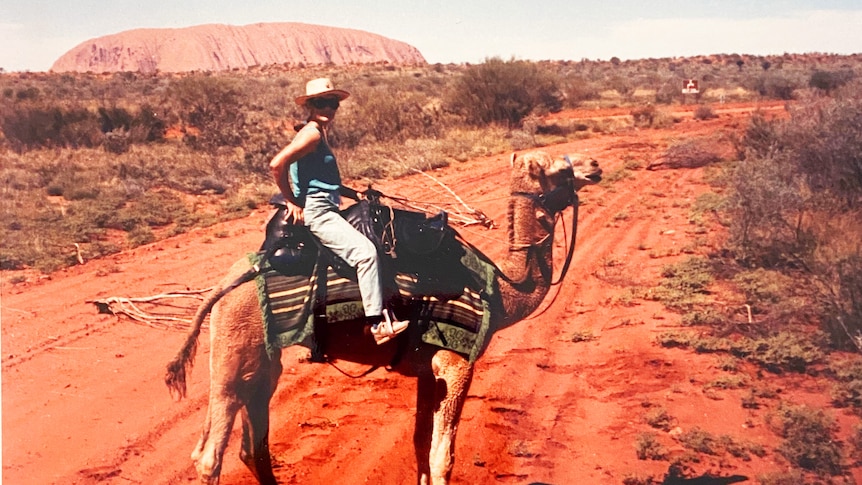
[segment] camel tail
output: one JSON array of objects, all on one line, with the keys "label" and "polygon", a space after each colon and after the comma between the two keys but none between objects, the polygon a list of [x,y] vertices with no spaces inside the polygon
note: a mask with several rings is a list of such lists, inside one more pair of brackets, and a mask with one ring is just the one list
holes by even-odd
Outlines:
[{"label": "camel tail", "polygon": [[198,308],[193,319],[192,328],[178,354],[167,366],[167,371],[165,377],[165,382],[172,396],[178,401],[186,396],[186,377],[193,366],[198,344],[198,340],[204,320],[215,305],[225,293],[222,288],[217,287],[212,290]]},{"label": "camel tail", "polygon": [[192,324],[192,328],[184,344],[176,356],[167,366],[165,382],[172,396],[178,401],[187,395],[186,377],[193,365],[198,344],[198,340],[204,320],[219,300],[235,288],[254,279],[259,274],[260,268],[256,266],[247,271],[233,282],[221,281],[207,296],[196,311]]}]

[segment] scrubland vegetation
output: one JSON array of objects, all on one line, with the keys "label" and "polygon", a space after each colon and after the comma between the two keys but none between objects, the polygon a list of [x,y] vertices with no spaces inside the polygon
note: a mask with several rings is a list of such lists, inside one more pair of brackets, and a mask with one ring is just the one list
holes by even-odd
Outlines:
[{"label": "scrubland vegetation", "polygon": [[[277,66],[222,73],[191,73],[187,75],[0,73],[0,148],[3,154],[3,204],[0,210],[5,235],[0,248],[0,269],[36,268],[46,273],[76,262],[79,249],[85,258],[93,258],[227,218],[239,217],[266,201],[273,190],[266,162],[293,136],[292,126],[304,115],[292,101],[310,77],[328,76],[353,94],[336,119],[333,142],[338,151],[346,177],[363,182],[460,162],[475,157],[587,137],[592,133],[673,123],[657,106],[696,101],[703,103],[696,116],[706,120],[712,115],[708,102],[772,98],[789,99],[812,88],[829,94],[853,79],[858,58],[830,55],[763,57],[721,55],[699,58],[628,61],[532,62],[490,59],[479,65],[388,66],[288,69]],[[612,125],[599,121],[570,125],[541,123],[541,114],[576,107],[632,106],[632,122]],[[690,77],[701,80],[702,94],[684,99],[680,93],[681,81]],[[676,164],[687,161],[683,148],[670,162]]]},{"label": "scrubland vegetation", "polygon": [[[665,267],[661,284],[646,293],[682,315],[682,322],[697,332],[674,331],[661,334],[656,341],[666,347],[680,347],[742,359],[769,373],[803,373],[826,378],[832,382],[832,406],[862,416],[860,404],[862,333],[862,88],[857,78],[838,88],[797,91],[786,118],[769,119],[756,112],[735,143],[736,153],[732,160],[705,159],[698,149],[665,156],[677,159],[675,167],[709,166],[714,193],[702,196],[692,208],[691,224],[701,224],[703,211],[711,211],[727,228],[727,235],[718,252],[690,257]],[[769,415],[767,424],[783,440],[776,451],[796,468],[790,473],[760,478],[762,483],[841,483],[848,464],[858,464],[862,443],[854,437],[844,442],[837,439],[834,419],[824,410],[782,401]],[[742,400],[743,407],[757,408],[761,399],[779,399],[775,394],[765,395],[752,386],[750,397]],[[644,454],[655,453],[648,436],[640,439]],[[744,377],[737,385],[746,388]]]},{"label": "scrubland vegetation", "polygon": [[[408,172],[459,163],[472,158],[630,129],[668,126],[674,121],[666,114],[674,103],[699,103],[696,119],[714,118],[713,106],[721,102],[773,99],[789,100],[788,116],[771,119],[756,113],[735,141],[730,158],[688,139],[670,146],[662,161],[665,168],[705,167],[716,192],[697,199],[689,221],[696,229],[707,219],[726,225],[727,238],[716,252],[704,255],[688,249],[689,257],[665,268],[658,288],[632,289],[632,294],[661,301],[696,332],[667,332],[658,337],[658,344],[726,355],[726,369],[736,371],[738,361],[747,361],[768,372],[812,373],[832,377],[834,405],[862,414],[862,294],[862,56],[794,55],[767,57],[726,55],[695,58],[628,61],[532,62],[492,59],[477,65],[440,65],[405,68],[382,66],[288,70],[276,66],[237,72],[176,75],[0,73],[0,143],[2,184],[0,270],[35,268],[47,273],[76,262],[77,257],[94,258],[222,220],[244,216],[274,193],[267,162],[293,135],[293,124],[304,116],[292,101],[310,77],[328,76],[353,94],[337,117],[332,138],[346,176],[356,185]],[[820,411],[784,402],[770,417],[770,426],[784,440],[778,451],[795,469],[782,476],[761,477],[761,483],[800,483],[804,473],[834,477],[862,453],[862,435],[841,447],[832,440],[833,422]],[[761,455],[758,446],[690,429],[677,440],[691,453]],[[621,123],[542,121],[543,114],[576,107],[629,107],[631,116]],[[667,454],[652,432],[641,435],[635,448],[642,459],[665,459]],[[653,409],[646,421],[664,432],[674,420],[662,409]],[[679,87],[685,78],[700,79],[701,95],[682,98]],[[778,396],[764,388],[752,387],[744,408]],[[606,185],[644,167],[633,161],[617,173],[607,173]],[[744,388],[751,383],[742,378],[714,383],[713,388]],[[590,334],[572,341],[593,340]]]}]

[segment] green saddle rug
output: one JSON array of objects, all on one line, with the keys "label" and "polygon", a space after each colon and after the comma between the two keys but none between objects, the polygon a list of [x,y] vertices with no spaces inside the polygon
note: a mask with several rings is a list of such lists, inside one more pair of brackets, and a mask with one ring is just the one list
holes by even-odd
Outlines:
[{"label": "green saddle rug", "polygon": [[[435,295],[417,274],[397,273],[394,278],[397,289],[398,308],[407,309],[412,325],[418,325],[423,342],[463,354],[473,363],[486,348],[492,334],[492,315],[500,306],[494,266],[470,247],[466,248],[459,261],[462,273],[468,275],[461,295]],[[336,273],[331,267],[322,272],[315,269],[311,276],[285,276],[261,260],[263,253],[252,253],[247,256],[251,265],[260,264],[261,270],[255,280],[262,312],[267,349],[270,354],[277,348],[300,345],[315,349],[317,344],[314,331],[317,312],[325,314],[325,325],[336,325],[341,322],[363,318],[364,314],[358,286],[355,282]]]}]

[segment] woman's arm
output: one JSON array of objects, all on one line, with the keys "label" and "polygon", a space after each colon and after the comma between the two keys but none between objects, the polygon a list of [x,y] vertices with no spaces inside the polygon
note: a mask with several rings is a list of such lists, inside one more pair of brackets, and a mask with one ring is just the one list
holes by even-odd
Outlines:
[{"label": "woman's arm", "polygon": [[278,153],[270,162],[270,170],[280,191],[285,198],[287,207],[286,219],[297,224],[302,224],[304,220],[302,209],[295,197],[291,187],[289,165],[315,150],[321,138],[320,132],[316,125],[310,124],[300,130],[291,142]]}]

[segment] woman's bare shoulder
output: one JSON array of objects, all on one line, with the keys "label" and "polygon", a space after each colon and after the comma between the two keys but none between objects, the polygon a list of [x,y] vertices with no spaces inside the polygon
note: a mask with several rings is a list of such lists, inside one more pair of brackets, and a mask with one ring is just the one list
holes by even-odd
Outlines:
[{"label": "woman's bare shoulder", "polygon": [[302,127],[297,133],[294,140],[300,140],[307,143],[310,142],[316,142],[320,140],[322,136],[321,130],[318,124],[314,122],[309,122]]}]

